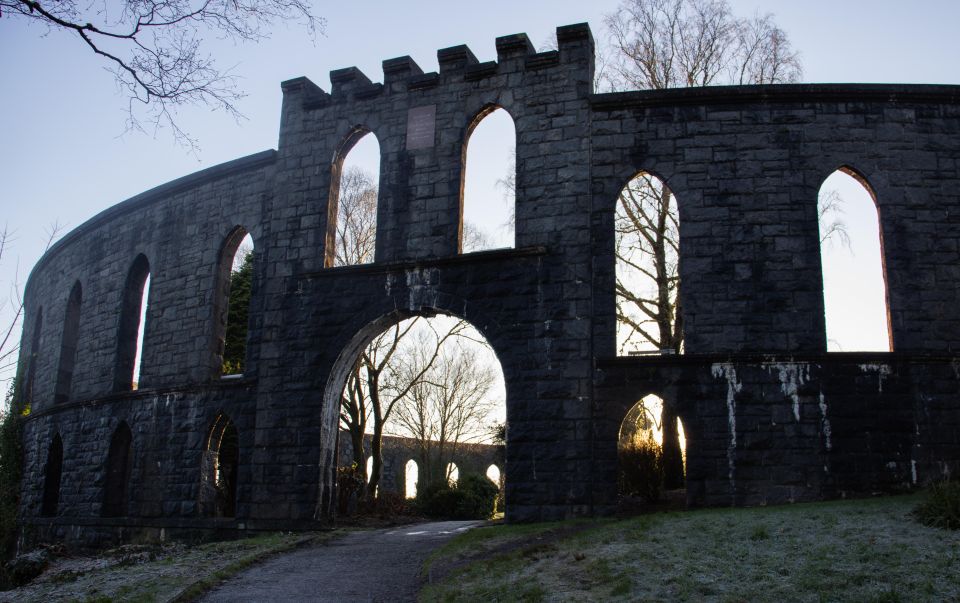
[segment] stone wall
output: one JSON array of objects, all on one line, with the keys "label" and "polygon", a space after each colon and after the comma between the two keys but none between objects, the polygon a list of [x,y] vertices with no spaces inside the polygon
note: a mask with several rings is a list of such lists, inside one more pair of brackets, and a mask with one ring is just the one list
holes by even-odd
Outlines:
[{"label": "stone wall", "polygon": [[[479,63],[465,46],[438,51],[439,72],[425,74],[408,56],[385,61],[382,85],[353,68],[334,71],[329,95],[304,77],[285,82],[279,148],[197,173],[114,206],[67,235],[42,258],[28,280],[21,369],[34,383],[25,435],[26,463],[21,520],[39,539],[57,536],[91,544],[131,536],[134,530],[299,528],[328,518],[333,484],[339,394],[354,356],[382,329],[407,316],[449,314],[467,319],[487,338],[501,363],[507,389],[506,506],[510,521],[545,520],[610,512],[615,504],[616,429],[629,407],[646,393],[669,391],[688,430],[688,502],[693,505],[758,504],[907,489],[958,469],[960,429],[960,315],[960,88],[941,86],[797,85],[592,94],[593,42],[585,24],[558,28],[558,50],[536,54],[524,34],[497,39],[497,62]],[[662,177],[678,197],[686,352],[682,357],[615,358],[613,213],[620,188],[641,169]],[[858,175],[874,192],[879,210],[894,351],[888,355],[826,354],[816,201],[822,180],[839,167]],[[464,148],[473,126],[494,106],[508,111],[516,126],[516,241],[513,249],[460,254]],[[338,163],[360,135],[376,134],[381,150],[376,261],[365,266],[331,267]],[[238,225],[252,233],[257,249],[245,375],[223,380],[218,371],[217,281],[225,242]],[[198,517],[199,461],[214,420],[223,413],[238,427],[240,454],[236,519]],[[114,392],[120,303],[127,274],[140,253],[150,262],[151,286],[140,390]],[[102,518],[106,449],[121,420],[133,433],[127,518]],[[67,402],[53,403],[68,294],[78,281],[82,289],[77,358]],[[64,440],[63,478],[56,517],[40,517],[46,451],[57,432]]]}]

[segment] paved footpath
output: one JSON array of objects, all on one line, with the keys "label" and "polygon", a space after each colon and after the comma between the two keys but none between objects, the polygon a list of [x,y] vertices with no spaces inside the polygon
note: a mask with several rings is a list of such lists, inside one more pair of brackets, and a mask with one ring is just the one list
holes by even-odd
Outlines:
[{"label": "paved footpath", "polygon": [[426,523],[373,531],[353,532],[330,542],[274,557],[236,576],[210,592],[201,600],[207,602],[278,602],[282,601],[327,602],[364,602],[369,603],[414,601],[423,581],[419,573],[423,562],[434,549],[455,535],[474,526],[480,522],[453,521]]}]

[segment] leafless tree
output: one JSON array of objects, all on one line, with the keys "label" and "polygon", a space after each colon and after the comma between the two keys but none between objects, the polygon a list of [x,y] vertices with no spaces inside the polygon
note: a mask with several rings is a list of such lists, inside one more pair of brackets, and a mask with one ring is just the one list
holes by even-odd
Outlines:
[{"label": "leafless tree", "polygon": [[241,42],[257,42],[269,37],[268,28],[277,21],[298,21],[306,25],[312,36],[325,22],[312,14],[309,1],[303,0],[91,0],[0,0],[0,17],[27,21],[45,26],[49,30],[73,35],[87,49],[104,60],[107,68],[128,98],[127,129],[143,130],[144,120],[156,128],[168,125],[178,140],[194,146],[196,142],[176,124],[175,113],[183,105],[198,104],[225,111],[237,118],[240,114],[235,104],[243,95],[237,88],[237,77],[228,69],[223,69],[201,48],[204,35]]},{"label": "leafless tree", "polygon": [[469,325],[460,320],[450,328],[438,331],[430,321],[414,318],[396,324],[375,338],[361,354],[348,378],[341,402],[341,421],[350,435],[353,452],[353,462],[365,468],[363,438],[369,426],[372,430],[370,447],[372,462],[365,495],[369,498],[374,497],[382,474],[382,440],[385,429],[399,403],[418,387],[441,356],[447,341],[466,336]]},{"label": "leafless tree", "polygon": [[[785,33],[776,26],[771,15],[756,15],[751,19],[736,18],[726,0],[625,0],[616,11],[604,19],[614,56],[609,65],[609,82],[613,89],[660,89],[728,84],[765,84],[797,81],[803,75],[798,52],[793,50]],[[683,347],[682,313],[680,308],[679,243],[679,224],[676,200],[668,187],[658,179],[642,171],[623,189],[618,200],[616,223],[617,298],[616,303],[621,353],[629,347],[680,352]],[[677,432],[674,401],[665,399],[660,424],[665,425],[663,444],[665,479],[669,488],[682,485],[682,459]]]},{"label": "leafless tree", "polygon": [[335,253],[334,265],[339,266],[369,263],[374,261],[375,250],[378,189],[371,175],[360,168],[350,167],[342,171],[337,208]]},{"label": "leafless tree", "polygon": [[[16,366],[20,348],[19,332],[22,321],[24,307],[22,285],[19,275],[19,267],[13,271],[13,280],[5,285],[8,289],[6,296],[0,299],[0,312],[8,317],[4,319],[6,324],[0,325],[0,383],[7,384],[13,379],[14,375],[12,369]],[[10,247],[14,240],[14,234],[6,224],[0,232],[0,262],[8,259]],[[53,223],[47,229],[47,237],[44,251],[48,250],[63,228],[59,224]],[[6,387],[0,388],[5,391]]]},{"label": "leafless tree", "polygon": [[[450,480],[449,463],[462,443],[491,440],[493,432],[489,417],[497,403],[489,394],[496,380],[494,367],[482,360],[480,350],[474,345],[464,345],[464,339],[450,340],[439,345],[435,334],[421,332],[411,353],[405,355],[400,369],[404,382],[420,376],[397,407],[392,428],[395,434],[416,440],[418,451],[421,483],[436,483]],[[440,349],[439,359],[434,355]],[[466,323],[461,322],[457,325],[465,327]]]},{"label": "leafless tree", "polygon": [[821,190],[818,199],[818,212],[820,239],[821,245],[827,244],[831,246],[834,242],[838,242],[844,247],[852,251],[852,244],[846,224],[839,215],[844,213],[842,196],[836,189]]},{"label": "leafless tree", "polygon": [[674,195],[659,179],[647,173],[640,173],[621,192],[615,223],[615,241],[618,265],[616,281],[616,297],[617,319],[622,331],[621,353],[629,348],[651,347],[656,351],[680,352],[683,339],[682,315],[679,310],[679,245],[677,208]]},{"label": "leafless tree", "polygon": [[751,20],[734,17],[726,0],[625,0],[615,12],[606,16],[605,21],[615,56],[611,63],[611,80],[617,89],[659,89],[730,84],[784,83],[798,81],[802,74],[799,54],[793,50],[785,33],[775,25],[772,15],[755,15]]}]

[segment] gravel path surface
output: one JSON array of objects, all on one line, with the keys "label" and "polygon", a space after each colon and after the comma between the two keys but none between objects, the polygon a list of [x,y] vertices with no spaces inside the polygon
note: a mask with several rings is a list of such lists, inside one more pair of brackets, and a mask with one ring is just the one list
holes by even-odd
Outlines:
[{"label": "gravel path surface", "polygon": [[459,521],[455,522],[435,522],[373,531],[353,532],[340,539],[318,546],[300,550],[271,559],[229,580],[200,599],[206,602],[268,601],[352,602],[397,602],[414,601],[423,580],[419,574],[422,563],[433,550],[455,535],[480,523]]}]

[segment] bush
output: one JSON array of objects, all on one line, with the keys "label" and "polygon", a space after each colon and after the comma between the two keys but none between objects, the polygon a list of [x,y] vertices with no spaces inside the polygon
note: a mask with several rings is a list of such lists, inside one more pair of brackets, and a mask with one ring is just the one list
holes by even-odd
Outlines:
[{"label": "bush", "polygon": [[429,485],[418,492],[417,504],[419,511],[428,517],[450,519],[487,519],[493,516],[498,489],[486,476],[475,474],[464,474],[455,486],[442,482]]},{"label": "bush", "polygon": [[366,484],[366,478],[365,473],[356,462],[348,466],[341,466],[337,468],[337,513],[343,516],[347,516],[351,515],[355,512],[364,488]]},{"label": "bush", "polygon": [[928,490],[927,498],[915,507],[912,513],[921,523],[929,526],[953,530],[960,529],[960,481],[943,480],[932,484]]},{"label": "bush", "polygon": [[632,441],[619,450],[620,480],[621,495],[632,496],[639,496],[648,502],[653,503],[659,500],[664,477],[663,458],[662,447],[656,443],[651,432],[643,434],[637,434]]},{"label": "bush", "polygon": [[18,398],[17,380],[15,379],[6,397],[4,406],[0,408],[0,588],[9,586],[12,578],[6,571],[4,562],[12,557],[16,552],[17,530],[16,517],[19,500],[22,466],[21,433],[21,414],[26,414],[16,402]]}]

